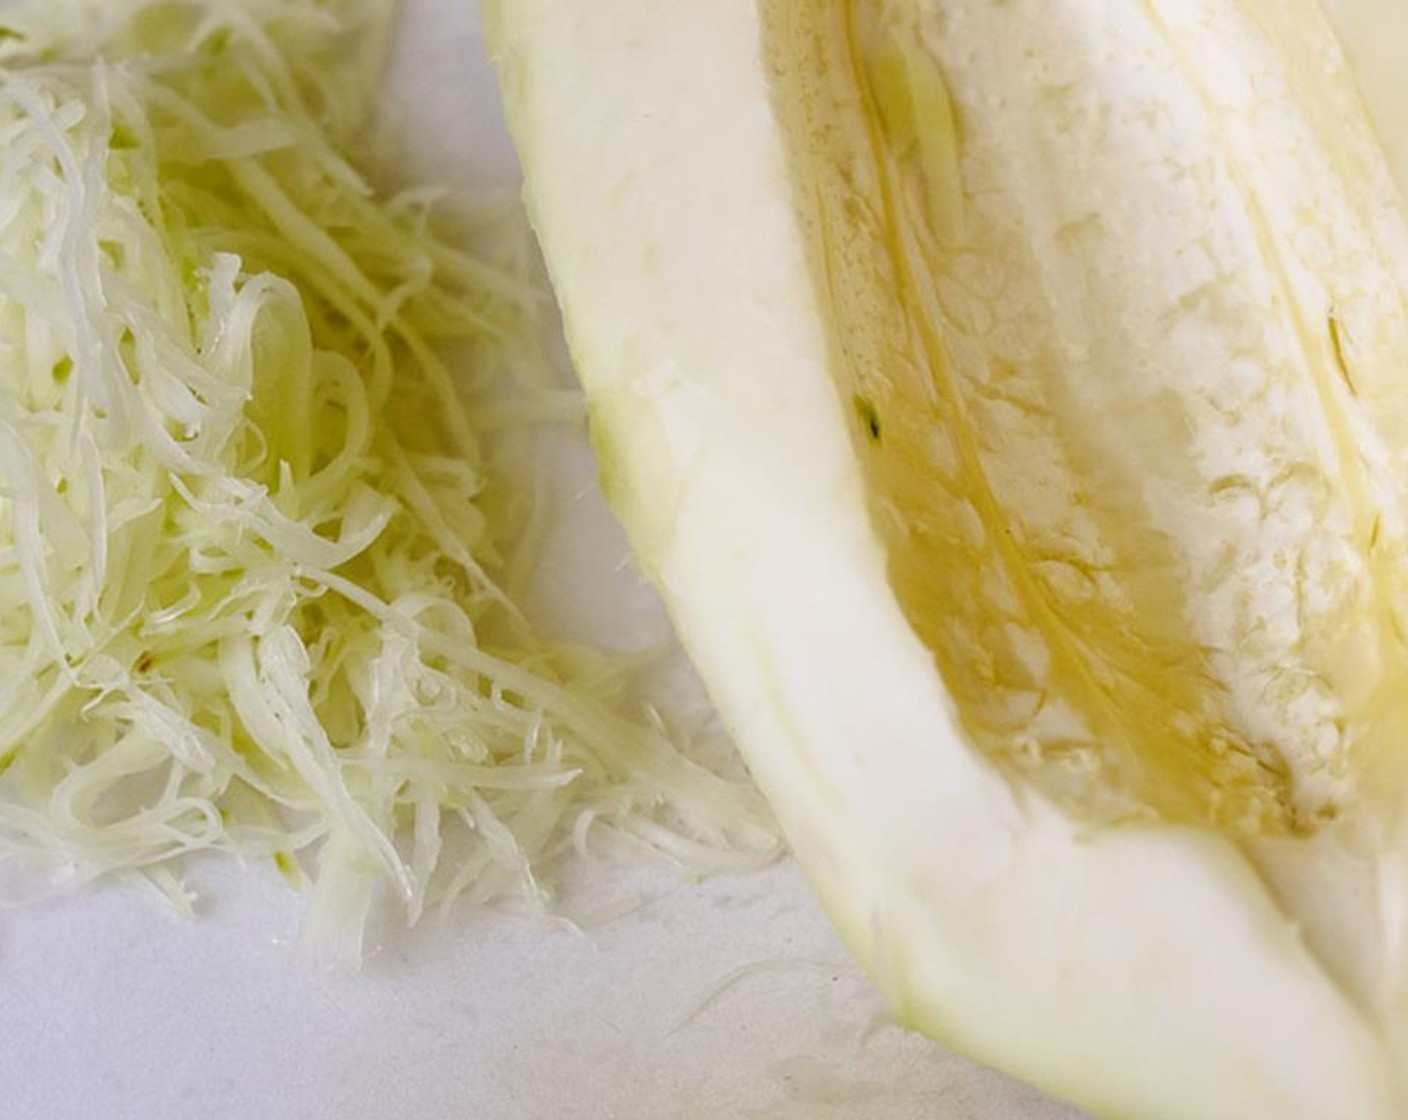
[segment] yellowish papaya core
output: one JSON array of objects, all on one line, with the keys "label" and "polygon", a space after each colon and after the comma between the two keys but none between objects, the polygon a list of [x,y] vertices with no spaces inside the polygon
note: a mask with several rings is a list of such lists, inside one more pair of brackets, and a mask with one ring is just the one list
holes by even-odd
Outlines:
[{"label": "yellowish papaya core", "polygon": [[[901,607],[931,651],[972,737],[998,762],[1084,814],[1105,819],[1154,817],[1259,835],[1315,832],[1356,795],[1349,760],[1357,744],[1400,736],[1403,706],[1381,684],[1408,664],[1393,625],[1403,584],[1356,544],[1364,518],[1387,500],[1365,482],[1363,456],[1336,439],[1338,409],[1360,407],[1343,324],[1327,309],[1319,342],[1287,355],[1234,320],[1254,298],[1207,284],[1170,303],[1165,330],[1205,328],[1219,338],[1248,330],[1245,361],[1229,359],[1222,381],[1263,374],[1273,395],[1284,367],[1293,406],[1326,410],[1325,432],[1301,432],[1296,413],[1267,422],[1264,478],[1213,465],[1212,432],[1235,459],[1248,428],[1241,401],[1223,405],[1215,425],[1202,420],[1213,394],[1199,384],[1146,374],[1117,302],[1097,307],[1110,321],[1090,323],[1092,293],[1120,292],[1120,280],[1099,273],[1123,214],[1088,208],[1069,218],[1034,194],[1031,213],[1015,214],[993,185],[996,139],[970,135],[937,46],[951,5],[768,0],[763,16],[777,112],[787,138],[797,204],[807,227],[817,296],[831,332],[833,364]],[[1109,108],[1077,89],[1038,75],[1056,136],[1025,139],[1070,145],[1069,174],[1103,141]],[[1231,544],[1179,537],[1161,497],[1218,510]],[[1234,165],[1190,158],[1189,177],[1256,196]],[[1261,536],[1242,547],[1234,539],[1242,510]],[[1054,260],[1075,277],[1076,295],[1051,279]],[[1274,289],[1265,298],[1271,317],[1293,298]],[[1166,262],[1131,258],[1131,265],[1157,271]],[[1100,378],[1097,392],[1083,393],[1081,378]],[[1289,604],[1277,615],[1277,579]]]}]

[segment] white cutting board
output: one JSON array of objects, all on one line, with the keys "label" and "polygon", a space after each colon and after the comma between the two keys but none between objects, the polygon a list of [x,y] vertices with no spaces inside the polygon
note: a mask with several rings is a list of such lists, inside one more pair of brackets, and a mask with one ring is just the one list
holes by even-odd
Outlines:
[{"label": "white cutting board", "polygon": [[[791,862],[762,873],[694,885],[649,871],[567,884],[578,900],[639,899],[631,913],[581,933],[498,915],[459,913],[411,932],[385,932],[360,972],[330,971],[289,948],[298,902],[267,869],[204,864],[193,879],[202,899],[196,920],[178,920],[136,889],[112,888],[0,916],[0,1120],[731,1120],[1079,1120],[1076,1114],[884,1023],[876,998],[827,928]],[[512,185],[516,174],[470,0],[407,0],[385,110],[400,123],[407,177],[441,179],[455,186]],[[644,630],[664,625],[658,605],[622,563],[624,546],[592,483],[591,461],[583,446],[564,455],[562,532],[577,554],[571,575],[550,598],[588,631],[623,618]]]}]

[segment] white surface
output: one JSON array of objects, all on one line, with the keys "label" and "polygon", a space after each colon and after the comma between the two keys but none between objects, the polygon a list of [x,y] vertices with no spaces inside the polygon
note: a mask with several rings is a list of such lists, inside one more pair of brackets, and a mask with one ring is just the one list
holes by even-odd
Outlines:
[{"label": "white surface", "polygon": [[[113,892],[12,920],[3,941],[5,1045],[0,1048],[0,1116],[41,1120],[234,1120],[472,1118],[476,1120],[720,1120],[730,1116],[781,1120],[906,1120],[1064,1116],[1026,1093],[943,1055],[924,1041],[876,1023],[876,1002],[822,926],[791,866],[736,882],[660,888],[653,902],[585,937],[509,919],[475,916],[401,936],[354,974],[324,971],[268,937],[270,929],[289,929],[295,906],[277,883],[250,876],[218,882],[219,905],[192,923],[166,918],[141,899]],[[761,962],[758,971],[718,990],[735,969]]]},{"label": "white surface", "polygon": [[[195,921],[176,920],[142,894],[116,887],[0,917],[0,1120],[248,1120],[450,1120],[719,1120],[726,1117],[810,1120],[1078,1120],[1075,1114],[882,1022],[877,1001],[826,928],[794,866],[699,886],[648,873],[575,880],[575,895],[641,901],[630,913],[581,934],[506,917],[462,913],[412,932],[388,933],[359,973],[326,971],[288,948],[299,901],[266,872],[223,864],[202,866],[194,884],[204,900]],[[409,0],[389,112],[403,120],[407,168],[458,185],[513,182],[512,157],[500,126],[470,6],[465,0]],[[591,570],[633,622],[658,625],[659,609],[619,565],[620,541],[596,494],[579,479],[565,486],[565,524],[601,545]]]}]

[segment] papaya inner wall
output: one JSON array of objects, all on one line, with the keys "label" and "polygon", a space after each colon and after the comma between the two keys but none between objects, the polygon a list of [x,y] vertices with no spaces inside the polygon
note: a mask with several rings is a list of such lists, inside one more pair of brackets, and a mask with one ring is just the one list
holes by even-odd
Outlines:
[{"label": "papaya inner wall", "polygon": [[[1400,765],[1408,704],[1403,539],[1408,344],[1403,307],[1408,250],[1392,182],[1341,60],[1307,32],[1315,5],[1183,5],[1187,28],[1166,19],[1159,7],[1037,0],[862,3],[766,1],[763,8],[776,111],[787,131],[798,208],[807,222],[815,287],[832,329],[833,365],[903,609],[930,649],[974,739],[1001,762],[1086,812],[1213,824],[1253,833],[1312,832],[1360,804],[1366,775]],[[1201,74],[1250,72],[1215,89]]]}]

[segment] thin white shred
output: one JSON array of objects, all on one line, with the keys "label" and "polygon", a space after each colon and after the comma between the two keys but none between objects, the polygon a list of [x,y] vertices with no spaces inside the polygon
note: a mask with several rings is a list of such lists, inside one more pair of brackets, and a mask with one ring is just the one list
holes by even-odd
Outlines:
[{"label": "thin white shred", "polygon": [[[0,532],[0,865],[70,884],[135,872],[183,911],[192,905],[180,871],[191,854],[215,850],[271,862],[308,893],[303,938],[325,954],[357,958],[368,920],[387,897],[413,922],[434,902],[551,904],[547,866],[561,854],[643,849],[696,873],[758,865],[778,850],[774,826],[752,787],[692,760],[646,707],[632,707],[633,662],[542,641],[490,573],[523,569],[481,442],[516,424],[581,418],[580,402],[554,386],[540,329],[548,302],[530,276],[524,238],[504,235],[498,257],[442,235],[433,191],[380,199],[350,161],[392,7],[381,0],[45,0],[4,8],[0,60]],[[520,398],[477,407],[476,391],[510,381]],[[475,367],[462,376],[442,357],[446,345],[468,345]]]}]

